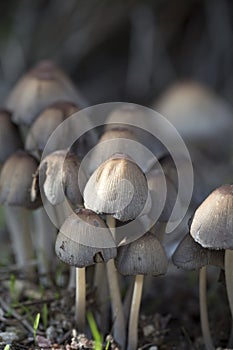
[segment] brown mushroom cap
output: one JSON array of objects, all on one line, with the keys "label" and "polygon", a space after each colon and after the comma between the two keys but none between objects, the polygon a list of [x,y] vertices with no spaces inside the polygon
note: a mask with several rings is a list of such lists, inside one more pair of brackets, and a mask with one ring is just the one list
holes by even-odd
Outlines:
[{"label": "brown mushroom cap", "polygon": [[23,144],[20,135],[18,128],[12,121],[11,118],[11,114],[8,110],[0,109],[0,140],[1,144],[0,151],[0,163],[3,163],[9,156],[20,148],[22,148]]},{"label": "brown mushroom cap", "polygon": [[[118,108],[114,109],[106,119],[106,130],[113,129],[117,127],[122,128],[126,128],[131,131],[135,134],[138,141],[146,147],[158,158],[162,156],[166,151],[166,149],[160,141],[153,135],[146,130],[153,130],[154,124],[156,122],[155,118],[149,117],[148,112],[144,107],[137,105],[126,103],[128,104],[121,104]],[[135,122],[143,126],[141,127],[136,126]]]},{"label": "brown mushroom cap", "polygon": [[224,250],[211,250],[203,247],[195,241],[188,233],[182,240],[177,247],[172,257],[172,260],[175,265],[185,270],[198,270],[204,266],[210,265],[217,266],[224,268]]},{"label": "brown mushroom cap", "polygon": [[78,158],[75,154],[70,153],[66,150],[62,150],[53,152],[43,159],[38,168],[34,177],[32,187],[31,194],[32,200],[36,200],[39,190],[39,185],[43,186],[43,190],[46,197],[52,205],[56,205],[63,202],[66,196],[71,203],[77,206],[82,205],[82,198],[79,187],[79,184],[86,182],[86,176],[83,171],[80,167],[80,163]]},{"label": "brown mushroom cap", "polygon": [[168,261],[163,247],[154,234],[148,232],[140,238],[134,241],[129,244],[119,247],[116,260],[116,266],[119,272],[124,275],[136,275],[141,274],[146,275],[148,274],[156,276],[161,275],[166,273],[168,264]]},{"label": "brown mushroom cap", "polygon": [[191,236],[193,237],[195,241],[202,245],[203,247],[213,249],[233,249],[233,185],[223,185],[212,192],[203,202],[198,208],[194,214],[190,229]]},{"label": "brown mushroom cap", "polygon": [[18,124],[30,125],[44,108],[56,101],[61,100],[65,100],[71,102],[78,102],[79,98],[76,90],[69,78],[62,71],[56,64],[51,61],[46,60],[40,62],[18,81],[7,99],[6,107],[13,113],[13,120]]},{"label": "brown mushroom cap", "polygon": [[11,155],[4,164],[1,172],[0,179],[0,202],[11,206],[20,206],[25,207],[29,209],[34,209],[38,208],[41,204],[41,200],[39,196],[34,202],[31,201],[30,194],[31,184],[32,186],[33,174],[35,173],[38,166],[38,161],[31,155],[24,151],[18,151]]},{"label": "brown mushroom cap", "polygon": [[126,221],[135,219],[142,211],[146,202],[148,194],[147,181],[145,176],[141,169],[134,162],[124,155],[114,155],[98,167],[89,179],[84,190],[84,206],[98,213],[110,214],[120,221]]},{"label": "brown mushroom cap", "polygon": [[[43,110],[38,116],[32,125],[29,131],[27,136],[25,148],[30,151],[38,150],[43,151],[48,140],[52,133],[66,118],[80,110],[80,108],[73,103],[64,101],[58,101]],[[59,140],[55,140],[58,144],[54,144],[54,150],[59,148]]]},{"label": "brown mushroom cap", "polygon": [[90,210],[85,209],[81,209],[76,213],[74,213],[67,218],[61,228],[56,241],[55,250],[58,257],[67,264],[78,267],[84,267],[92,265],[98,262],[106,262],[111,259],[116,257],[117,252],[115,244],[110,231],[107,227],[102,219],[95,213]]}]

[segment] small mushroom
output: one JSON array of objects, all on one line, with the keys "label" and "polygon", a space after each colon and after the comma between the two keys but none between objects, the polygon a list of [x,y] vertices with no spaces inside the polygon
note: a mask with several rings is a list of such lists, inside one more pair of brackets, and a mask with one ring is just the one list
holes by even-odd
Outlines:
[{"label": "small mushroom", "polygon": [[[58,101],[50,105],[44,109],[42,111],[37,117],[31,126],[27,135],[25,147],[28,151],[38,151],[42,152],[43,151],[48,140],[51,135],[56,128],[67,118],[71,115],[79,111],[80,109],[78,106],[71,102],[62,101]],[[56,143],[53,150],[51,152],[59,149],[59,141],[61,144],[61,140],[55,139]]]},{"label": "small mushroom", "polygon": [[135,219],[142,211],[146,202],[148,194],[146,177],[136,163],[135,163],[125,155],[121,154],[114,155],[98,167],[89,179],[84,190],[84,206],[98,213],[108,214],[121,221],[126,221]]},{"label": "small mushroom", "polygon": [[11,235],[11,239],[16,263],[20,266],[26,266],[28,260],[32,258],[34,254],[30,232],[31,227],[29,220],[29,213],[27,209],[37,209],[41,204],[41,200],[39,196],[35,202],[30,201],[30,190],[33,175],[38,165],[38,161],[32,156],[25,151],[19,150],[8,157],[3,166],[0,176],[0,201],[4,206],[4,210],[6,219],[6,223]]},{"label": "small mushroom", "polygon": [[76,89],[70,80],[62,70],[53,62],[48,60],[45,60],[40,62],[20,79],[15,86],[8,97],[6,104],[7,108],[11,111],[13,120],[18,124],[31,125],[32,123],[40,112],[49,105],[59,100],[63,100],[71,102],[78,103],[80,99]]},{"label": "small mushroom", "polygon": [[144,275],[148,275],[158,276],[166,273],[168,264],[167,258],[164,250],[161,244],[153,234],[149,232],[138,239],[126,245],[119,247],[116,261],[116,265],[119,272],[124,275],[135,275],[134,287],[129,320],[128,339],[127,350],[137,350],[138,337],[137,332],[139,312],[143,285]]},{"label": "small mushroom", "polygon": [[105,262],[115,257],[117,252],[114,240],[109,230],[102,219],[95,213],[90,210],[84,209],[80,209],[67,218],[61,228],[57,238],[55,248],[57,256],[63,261],[68,264],[76,267],[76,310],[75,314],[77,325],[79,331],[85,331],[85,267],[92,265],[96,263]]},{"label": "small mushroom", "polygon": [[4,163],[7,158],[13,153],[23,146],[18,127],[12,122],[11,117],[11,113],[8,111],[4,109],[0,109],[0,126],[1,124],[0,133],[0,141],[1,145],[0,150],[0,164]]},{"label": "small mushroom", "polygon": [[216,250],[225,250],[225,272],[227,293],[232,316],[233,318],[233,278],[232,274],[233,258],[233,185],[223,185],[212,192],[202,203],[197,209],[194,214],[191,225],[190,230],[191,235],[195,241],[205,248]]},{"label": "small mushroom", "polygon": [[33,201],[37,198],[39,191],[39,186],[42,186],[46,197],[52,205],[56,205],[64,202],[66,196],[72,204],[76,207],[82,205],[82,197],[79,188],[79,183],[82,184],[86,182],[86,176],[80,167],[80,162],[78,158],[75,154],[71,153],[66,150],[60,150],[52,153],[45,157],[40,164],[35,174],[32,185],[31,193],[31,197]]},{"label": "small mushroom", "polygon": [[138,141],[152,152],[157,159],[166,153],[166,149],[160,140],[150,133],[149,131],[154,129],[154,126],[156,122],[156,119],[154,115],[152,116],[148,110],[141,106],[134,104],[127,103],[121,104],[110,113],[105,122],[106,126],[106,130],[114,129],[116,127],[122,128],[126,128],[134,133]]},{"label": "small mushroom", "polygon": [[0,202],[5,203],[10,206],[20,206],[24,207],[28,209],[36,209],[41,205],[41,201],[39,197],[34,201],[31,201],[30,194],[30,190],[32,183],[33,175],[36,170],[38,165],[38,161],[31,155],[25,151],[19,150],[10,156],[6,161],[3,166],[2,171],[0,177]]},{"label": "small mushroom", "polygon": [[187,234],[182,240],[179,244],[174,253],[172,257],[172,260],[175,265],[185,270],[199,270],[199,288],[200,310],[200,315],[203,338],[207,350],[215,350],[209,327],[208,315],[207,306],[206,283],[206,273],[207,265],[211,265],[221,267],[219,268],[224,268],[224,250],[212,250],[207,248],[203,248],[201,245],[194,241],[190,234]]}]

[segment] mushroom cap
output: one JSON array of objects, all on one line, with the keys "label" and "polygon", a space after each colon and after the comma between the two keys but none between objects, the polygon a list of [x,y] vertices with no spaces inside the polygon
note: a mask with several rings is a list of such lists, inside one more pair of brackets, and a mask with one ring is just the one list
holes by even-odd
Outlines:
[{"label": "mushroom cap", "polygon": [[142,211],[147,200],[148,194],[147,181],[144,174],[137,164],[124,155],[120,154],[118,155],[114,155],[98,167],[89,179],[84,190],[84,206],[98,213],[109,214],[121,221],[126,221],[135,219]]},{"label": "mushroom cap", "polygon": [[22,148],[23,144],[20,135],[18,128],[12,121],[11,118],[11,114],[8,110],[0,109],[0,126],[1,124],[0,133],[0,139],[1,143],[0,152],[0,163],[3,163],[9,156],[20,148]]},{"label": "mushroom cap", "polygon": [[[197,147],[202,149],[216,157],[216,150],[218,150],[220,157],[229,152],[233,145],[231,136],[233,127],[232,108],[224,100],[217,96],[210,90],[199,83],[189,81],[191,82],[185,82],[177,83],[170,87],[157,101],[153,106],[157,110],[173,124],[186,143],[195,143]],[[213,139],[215,146],[213,151]]]},{"label": "mushroom cap", "polygon": [[194,241],[190,234],[187,234],[182,240],[177,247],[172,257],[172,260],[175,265],[185,270],[198,270],[204,266],[211,265],[221,267],[223,270],[224,266],[224,250],[211,250],[207,248],[203,248],[201,245]]},{"label": "mushroom cap", "polygon": [[119,247],[116,260],[116,266],[119,272],[124,275],[136,275],[141,274],[146,275],[148,274],[156,276],[161,275],[166,273],[168,264],[167,256],[163,247],[154,234],[148,232],[142,236],[129,244]]},{"label": "mushroom cap", "polygon": [[41,204],[41,200],[39,196],[35,201],[31,201],[30,194],[31,184],[32,186],[33,174],[35,173],[38,166],[38,161],[31,155],[24,151],[20,150],[10,156],[6,161],[3,166],[0,176],[0,202],[12,206],[21,206],[30,209],[37,209]]},{"label": "mushroom cap", "polygon": [[233,185],[223,185],[212,192],[202,203],[198,208],[194,214],[190,229],[191,236],[193,237],[195,241],[202,245],[203,247],[213,249],[233,249]]},{"label": "mushroom cap", "polygon": [[[151,197],[152,204],[151,205],[151,213],[161,207],[161,203],[164,203],[163,209],[158,220],[162,222],[167,222],[170,220],[175,221],[179,219],[181,215],[182,211],[182,206],[179,196],[178,198],[178,193],[177,189],[174,184],[168,176],[164,173],[162,169],[154,169],[147,173],[148,186]],[[177,205],[174,213],[173,210],[175,205],[177,199]],[[163,185],[165,180],[165,186]],[[165,202],[163,201],[166,197]],[[166,191],[166,193],[163,192]],[[173,211],[173,216],[172,214]]]},{"label": "mushroom cap", "polygon": [[110,231],[107,227],[102,219],[95,213],[90,210],[85,209],[81,209],[75,213],[74,213],[67,218],[61,228],[56,240],[55,249],[57,256],[63,261],[71,266],[84,267],[92,265],[98,262],[106,262],[111,259],[116,257],[117,251],[113,238]]},{"label": "mushroom cap", "polygon": [[137,163],[144,172],[146,172],[154,161],[153,155],[148,149],[138,142],[137,138],[133,131],[129,129],[121,127],[106,130],[102,135],[99,140],[97,144],[90,153],[88,160],[87,158],[89,173],[92,174],[94,170],[113,155],[113,154],[118,153],[125,153]]},{"label": "mushroom cap", "polygon": [[[156,119],[153,114],[153,118],[149,115],[149,111],[143,107],[135,104],[131,104],[127,103],[121,105],[117,108],[113,110],[105,120],[106,125],[104,129],[109,130],[116,128],[126,128],[134,133],[138,141],[139,142],[146,147],[158,158],[162,156],[166,151],[166,149],[160,141],[153,135],[146,130],[153,130],[154,124],[156,123]],[[139,123],[142,127],[135,126],[135,123]]]},{"label": "mushroom cap", "polygon": [[[33,151],[38,150],[43,151],[47,142],[49,138],[53,132],[66,118],[80,110],[80,108],[73,103],[64,101],[58,101],[44,109],[38,116],[31,126],[27,135],[25,148],[29,151]],[[54,150],[59,148],[59,140],[54,140],[58,142],[54,146]]]},{"label": "mushroom cap", "polygon": [[54,63],[51,61],[45,60],[40,62],[19,80],[8,97],[6,104],[7,108],[12,112],[12,117],[15,123],[20,124],[31,125],[31,124],[42,110],[49,105],[59,100],[65,100],[71,102],[78,102],[79,98],[78,94],[73,84],[63,71]]},{"label": "mushroom cap", "polygon": [[66,196],[71,203],[77,206],[82,205],[82,197],[80,192],[79,185],[86,181],[86,176],[84,173],[82,168],[80,168],[80,163],[78,157],[74,154],[70,153],[66,150],[59,150],[61,151],[56,151],[50,154],[43,159],[38,168],[34,177],[32,187],[31,194],[32,200],[36,200],[39,190],[39,185],[43,186],[43,190],[45,195],[48,200],[52,205],[56,205],[62,203],[65,199]]}]

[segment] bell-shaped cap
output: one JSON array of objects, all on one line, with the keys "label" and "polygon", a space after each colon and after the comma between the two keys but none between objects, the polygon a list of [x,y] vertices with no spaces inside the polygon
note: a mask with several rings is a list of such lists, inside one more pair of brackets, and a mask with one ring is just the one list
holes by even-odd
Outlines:
[{"label": "bell-shaped cap", "polygon": [[201,245],[194,241],[195,240],[188,233],[182,240],[177,247],[172,257],[173,262],[176,266],[185,270],[198,270],[203,267],[208,265],[217,266],[224,269],[224,250],[212,250],[207,248],[203,248]]},{"label": "bell-shaped cap", "polygon": [[30,197],[30,191],[34,174],[38,166],[38,161],[31,155],[24,151],[17,151],[8,158],[4,164],[0,176],[0,202],[12,206],[21,206],[30,209],[34,209],[38,208],[41,204],[41,200],[39,196],[33,203]]},{"label": "bell-shaped cap", "polygon": [[[155,113],[149,113],[149,110],[141,106],[134,104],[127,103],[121,105],[117,108],[112,111],[106,119],[105,123],[106,123],[105,130],[113,129],[116,127],[122,128],[126,128],[130,130],[135,134],[138,141],[147,148],[158,158],[162,156],[166,151],[166,149],[160,140],[150,133],[150,130],[152,133],[154,129],[157,122],[156,117]],[[141,125],[137,126],[134,125]]]},{"label": "bell-shaped cap", "polygon": [[[38,116],[31,126],[27,135],[25,148],[29,151],[43,151],[49,138],[55,129],[67,118],[71,115],[79,111],[79,107],[73,103],[64,101],[58,101],[43,110]],[[54,147],[54,151],[59,148],[59,144],[62,141],[58,139],[54,139],[55,142]]]},{"label": "bell-shaped cap", "polygon": [[1,144],[0,151],[0,164],[4,163],[7,158],[13,153],[19,149],[23,147],[23,145],[18,128],[12,121],[11,118],[11,114],[8,110],[0,109],[0,146]]},{"label": "bell-shaped cap", "polygon": [[153,107],[172,123],[186,143],[187,144],[194,144],[200,149],[204,150],[207,154],[212,154],[215,159],[218,154],[221,158],[225,155],[229,155],[232,150],[233,145],[232,140],[232,131],[233,127],[232,108],[228,103],[199,83],[190,81],[191,82],[185,82],[177,83],[169,88],[157,101]]},{"label": "bell-shaped cap", "polygon": [[191,235],[194,239],[197,242],[201,245],[206,248],[215,249],[233,249],[233,185],[223,185],[212,192],[202,203],[198,208],[194,214],[191,225],[190,230]]},{"label": "bell-shaped cap", "polygon": [[164,203],[162,211],[159,217],[159,221],[164,222],[168,222],[169,220],[174,221],[178,220],[181,216],[182,212],[182,205],[180,199],[178,195],[178,191],[175,185],[171,180],[161,168],[152,169],[147,175],[148,186],[152,202],[150,211],[153,216],[155,215],[152,213],[161,207],[160,201]]},{"label": "bell-shaped cap", "polygon": [[72,266],[79,267],[84,267],[92,265],[99,262],[106,262],[111,259],[116,257],[117,251],[113,238],[110,231],[107,227],[102,219],[95,213],[90,210],[85,209],[81,209],[75,213],[74,213],[67,218],[61,228],[56,241],[55,250],[58,257],[64,262]]},{"label": "bell-shaped cap", "polygon": [[66,196],[73,205],[78,206],[82,204],[82,198],[79,187],[79,184],[86,183],[86,176],[83,171],[80,167],[80,163],[78,158],[74,153],[70,153],[66,150],[62,150],[60,151],[56,151],[50,154],[43,159],[38,168],[35,175],[33,180],[31,192],[31,196],[32,200],[36,199],[39,192],[39,186],[43,186],[43,190],[45,195],[48,200],[52,205],[56,205],[62,203],[65,199]]},{"label": "bell-shaped cap", "polygon": [[142,236],[129,244],[119,247],[116,260],[116,265],[117,269],[121,274],[126,275],[137,275],[139,274],[156,276],[165,274],[168,266],[168,262],[166,254],[163,247],[159,241],[154,234],[148,232]]},{"label": "bell-shaped cap", "polygon": [[49,105],[59,100],[63,100],[76,103],[79,103],[79,96],[72,82],[60,68],[54,63],[51,61],[45,60],[40,62],[19,80],[8,97],[6,104],[7,108],[12,112],[12,116],[15,123],[20,124],[31,125],[32,123],[40,112]]},{"label": "bell-shaped cap", "polygon": [[109,214],[121,221],[126,221],[135,219],[142,211],[147,200],[148,194],[147,181],[145,175],[136,163],[123,154],[118,154],[113,156],[98,167],[89,179],[84,190],[84,203],[85,207],[90,209],[97,213]]}]

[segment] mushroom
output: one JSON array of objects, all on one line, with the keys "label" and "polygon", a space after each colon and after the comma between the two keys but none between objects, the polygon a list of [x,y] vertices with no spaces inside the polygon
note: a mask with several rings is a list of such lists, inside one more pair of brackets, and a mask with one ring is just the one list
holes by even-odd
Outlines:
[{"label": "mushroom", "polygon": [[[156,158],[160,157],[166,153],[166,149],[160,140],[146,130],[153,130],[154,128],[155,118],[152,117],[148,110],[141,106],[134,104],[127,103],[123,103],[113,110],[106,119],[105,123],[106,125],[106,130],[117,128],[126,128],[134,133],[139,143],[140,143],[153,153]],[[138,122],[141,127],[137,126]]]},{"label": "mushroom", "polygon": [[[80,109],[78,106],[71,102],[62,101],[58,101],[43,109],[42,111],[37,117],[35,121],[32,124],[28,132],[26,140],[25,147],[28,151],[38,151],[42,153],[49,138],[55,129],[67,118],[71,115],[79,111]],[[62,141],[56,139],[57,142],[54,144],[54,148],[51,152],[59,149],[59,144]]]},{"label": "mushroom", "polygon": [[84,206],[98,213],[103,213],[111,215],[120,221],[126,221],[135,219],[142,211],[145,205],[148,196],[147,181],[145,175],[135,162],[124,154],[115,154],[98,167],[89,179],[84,190]]},{"label": "mushroom", "polygon": [[[115,218],[121,221],[125,221],[134,220],[142,211],[146,203],[148,194],[147,181],[143,172],[133,160],[123,154],[115,154],[110,158],[98,167],[89,179],[84,190],[84,206],[98,213],[107,214],[106,220],[113,233],[115,240],[118,241],[117,233],[115,235]],[[113,314],[114,324],[114,336],[117,342],[124,348],[125,340],[125,323],[120,294],[116,271],[112,259],[107,264],[107,269]]]},{"label": "mushroom", "polygon": [[233,185],[223,185],[212,192],[202,203],[197,209],[194,214],[191,225],[190,230],[191,235],[195,241],[205,248],[217,250],[224,249],[225,251],[225,259],[224,263],[225,267],[225,273],[227,293],[232,316],[233,318],[233,277],[232,273],[233,259],[233,218],[232,214],[233,210]]},{"label": "mushroom", "polygon": [[11,118],[11,114],[8,110],[2,109],[0,109],[0,126],[1,124],[0,133],[0,141],[1,145],[0,150],[0,164],[3,164],[5,161],[9,156],[20,148],[22,148],[22,141],[21,139],[19,130],[17,126],[12,122]]},{"label": "mushroom", "polygon": [[13,113],[13,120],[18,124],[30,125],[41,111],[49,105],[59,100],[63,100],[76,103],[79,103],[80,99],[79,95],[73,84],[63,71],[53,62],[48,60],[41,61],[18,81],[8,97],[6,104],[7,108]]},{"label": "mushroom", "polygon": [[208,314],[207,307],[206,284],[206,273],[207,265],[211,265],[221,267],[219,268],[224,268],[224,250],[213,250],[206,248],[204,248],[194,240],[188,233],[182,240],[177,247],[172,257],[172,261],[176,266],[186,270],[199,270],[199,288],[200,310],[200,315],[202,331],[204,342],[207,350],[215,350],[212,339],[209,327]]},{"label": "mushroom", "polygon": [[155,276],[161,275],[166,273],[168,264],[167,258],[164,250],[160,242],[159,242],[154,234],[148,232],[135,241],[118,248],[118,252],[116,260],[116,266],[119,272],[124,275],[135,275],[135,279],[129,321],[127,350],[137,350],[138,337],[137,332],[139,312],[141,300],[144,276],[149,274]]},{"label": "mushroom", "polygon": [[55,250],[57,255],[61,260],[70,265],[76,267],[76,295],[75,318],[78,330],[82,332],[85,330],[85,279],[85,267],[93,265],[96,263],[106,262],[115,257],[117,252],[114,240],[109,230],[102,219],[97,214],[90,210],[84,209],[80,209],[75,213],[74,213],[67,218],[61,227],[56,241]]},{"label": "mushroom", "polygon": [[32,181],[32,177],[38,165],[38,163],[36,159],[25,151],[19,150],[11,155],[4,163],[0,176],[0,202],[5,205],[6,222],[11,234],[13,248],[17,263],[21,266],[26,265],[27,260],[32,258],[33,254],[33,249],[30,234],[29,213],[27,209],[33,209],[37,208],[42,204],[39,197],[34,203],[30,199],[30,189]]}]

